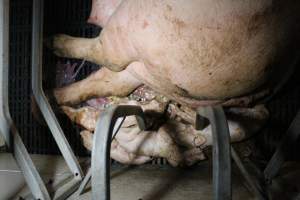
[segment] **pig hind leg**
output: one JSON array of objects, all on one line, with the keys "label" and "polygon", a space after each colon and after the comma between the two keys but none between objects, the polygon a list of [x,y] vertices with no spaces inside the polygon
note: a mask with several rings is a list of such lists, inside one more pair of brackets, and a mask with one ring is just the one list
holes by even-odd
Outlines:
[{"label": "pig hind leg", "polygon": [[88,77],[87,78],[62,88],[58,88],[54,90],[54,96],[58,104],[76,104],[86,100],[90,98],[96,97],[117,96],[126,96],[139,86],[141,85],[141,82],[136,79],[126,70],[119,72],[113,72],[105,68],[102,68]]},{"label": "pig hind leg", "polygon": [[[96,53],[98,57],[101,57],[101,52],[99,48],[99,39],[98,37],[94,38],[85,38],[73,37],[68,35],[62,34],[58,34],[48,39],[45,42],[45,44],[48,48],[53,49],[54,54],[60,57],[65,57],[83,59],[95,62],[96,56],[95,58]],[[94,52],[94,54],[91,53]]]},{"label": "pig hind leg", "polygon": [[[91,38],[87,38],[73,37],[68,35],[60,34],[54,36],[53,38],[46,40],[46,46],[53,50],[56,55],[60,57],[66,57],[71,58],[82,59],[90,61],[99,65],[104,66],[113,71],[121,71],[125,69],[132,61],[131,54],[133,52],[128,49],[133,49],[128,47],[129,45],[124,43],[124,41],[117,38],[113,38],[119,36],[107,29],[107,32],[104,28],[99,37]],[[125,46],[127,48],[122,48],[121,46]]]}]

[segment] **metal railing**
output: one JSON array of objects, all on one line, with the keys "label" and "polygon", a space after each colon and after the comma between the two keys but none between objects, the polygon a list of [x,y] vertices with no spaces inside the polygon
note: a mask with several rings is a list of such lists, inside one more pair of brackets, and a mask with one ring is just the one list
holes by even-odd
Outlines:
[{"label": "metal railing", "polygon": [[[105,110],[98,121],[94,136],[91,167],[86,176],[82,173],[80,165],[69,144],[43,91],[42,84],[42,69],[43,25],[43,0],[33,0],[32,31],[32,88],[35,99],[68,166],[73,176],[62,186],[50,195],[27,151],[10,116],[9,110],[8,99],[9,39],[9,0],[0,0],[0,133],[3,137],[7,145],[12,151],[15,158],[24,175],[26,181],[34,199],[48,200],[53,199],[65,199],[77,190],[77,195],[80,195],[91,178],[92,185],[92,196],[93,200],[110,200],[110,155],[111,141],[121,125],[125,117],[131,115],[136,115],[139,125],[142,130],[145,128],[143,111],[140,107],[134,106],[113,106]],[[224,199],[231,199],[231,156],[236,163],[242,174],[256,195],[260,199],[267,199],[264,195],[262,190],[249,175],[233,148],[230,145],[229,131],[227,121],[222,107],[218,106],[214,107],[204,107],[197,109],[197,128],[201,128],[205,118],[210,121],[212,126],[213,142],[213,177],[214,199],[219,200]]]},{"label": "metal railing", "polygon": [[0,128],[0,132],[5,140],[7,146],[12,152],[15,158],[18,165],[23,173],[25,179],[35,199],[43,199],[47,200],[51,198],[50,197],[48,192],[24,145],[20,136],[12,120],[9,112],[8,93],[8,87],[9,53],[9,0],[1,0],[0,3],[0,68]]}]

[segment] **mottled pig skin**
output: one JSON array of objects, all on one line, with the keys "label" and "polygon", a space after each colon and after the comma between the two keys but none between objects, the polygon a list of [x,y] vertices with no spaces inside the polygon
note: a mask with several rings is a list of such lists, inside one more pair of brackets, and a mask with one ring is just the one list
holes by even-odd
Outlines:
[{"label": "mottled pig skin", "polygon": [[89,23],[94,24],[103,28],[109,19],[113,14],[122,1],[123,0],[92,0],[92,8],[89,19],[88,20]]},{"label": "mottled pig skin", "polygon": [[[263,105],[257,105],[252,108],[246,107],[256,99],[260,99],[270,94],[271,88],[265,87],[275,69],[273,63],[282,58],[292,42],[297,47],[296,38],[299,32],[300,1],[294,0],[92,0],[92,10],[87,22],[103,27],[99,36],[94,38],[78,38],[62,34],[54,36],[47,44],[52,48],[57,56],[83,59],[104,66],[85,79],[54,90],[54,96],[70,119],[78,124],[84,129],[81,134],[85,148],[91,149],[96,121],[101,117],[101,108],[109,103],[108,99],[112,96],[129,100],[128,95],[141,96],[146,102],[135,102],[134,105],[140,105],[144,111],[148,109],[162,115],[168,113],[168,119],[156,129],[143,131],[139,129],[136,122],[127,118],[112,143],[111,158],[126,164],[142,164],[156,157],[166,158],[172,166],[191,165],[205,158],[202,149],[212,144],[212,135],[211,124],[201,131],[194,129],[196,115],[195,107],[218,104],[227,107],[226,112],[232,142],[240,141],[256,133],[266,121],[269,114]],[[93,107],[73,108],[69,106],[84,102]],[[136,88],[148,88],[155,91],[146,93]],[[156,93],[165,98],[157,98]],[[235,108],[242,105],[246,108]],[[129,101],[124,104],[132,105]]]},{"label": "mottled pig skin", "polygon": [[[120,95],[125,96],[142,84],[147,85],[156,91],[180,103],[195,107],[201,105],[221,103],[226,100],[247,95],[261,87],[266,81],[272,68],[272,63],[285,49],[287,44],[293,40],[299,15],[299,1],[293,0],[246,0],[242,1],[228,0],[117,0],[93,0],[93,7],[89,22],[103,26],[103,30],[98,37],[90,39],[84,38],[77,38],[65,35],[58,35],[54,37],[51,45],[58,56],[86,59],[104,66],[107,70],[100,70],[97,77],[85,80],[54,91],[54,94],[59,104],[74,104],[96,96]],[[112,89],[102,89],[109,85]],[[104,74],[111,79],[103,78]]]},{"label": "mottled pig skin", "polygon": [[[111,158],[125,164],[142,164],[154,158],[160,157],[165,159],[173,166],[189,166],[207,158],[202,150],[208,146],[212,145],[212,131],[211,124],[199,132],[194,128],[193,123],[186,123],[192,118],[196,118],[196,113],[191,110],[184,115],[182,111],[171,108],[169,111],[171,115],[165,123],[160,126],[158,130],[148,130],[146,131],[139,129],[138,122],[134,116],[130,116],[126,118],[118,133],[114,138],[111,148]],[[234,121],[228,118],[228,124],[231,142],[238,142],[245,138],[250,136],[258,130],[265,122],[268,117],[268,113],[264,106],[260,105],[253,108],[236,109],[236,108],[227,111],[232,115],[239,115],[238,119],[247,119],[244,121]],[[66,113],[69,118],[86,130],[82,131],[81,134],[84,146],[91,151],[93,140],[93,132],[96,127],[96,123],[102,115],[103,111],[92,107],[84,107],[76,109],[66,106],[62,106],[62,110]],[[145,114],[150,113],[163,114],[165,109],[161,108],[168,106],[165,104],[161,104],[154,99],[147,104],[140,104],[139,102],[130,100],[130,102],[123,102],[127,105],[140,105]]]}]

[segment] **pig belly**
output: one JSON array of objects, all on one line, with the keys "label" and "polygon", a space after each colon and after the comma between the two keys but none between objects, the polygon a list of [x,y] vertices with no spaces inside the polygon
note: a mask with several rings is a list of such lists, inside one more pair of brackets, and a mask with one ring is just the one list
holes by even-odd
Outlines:
[{"label": "pig belly", "polygon": [[[131,60],[143,63],[130,69],[130,73],[147,85],[157,91],[181,102],[185,99],[210,100],[223,100],[248,94],[265,83],[270,71],[270,66],[277,55],[281,46],[281,41],[285,41],[289,34],[289,28],[281,20],[285,15],[285,7],[278,11],[277,16],[273,14],[274,6],[270,0],[256,1],[249,0],[245,1],[230,1],[206,0],[202,1],[194,0],[190,1],[182,0],[173,1],[169,0],[162,1],[154,0],[150,1],[129,0],[121,5],[105,27],[102,40],[109,40],[112,46],[120,49],[124,47],[124,43],[135,50]],[[113,54],[114,48],[108,53]]]}]

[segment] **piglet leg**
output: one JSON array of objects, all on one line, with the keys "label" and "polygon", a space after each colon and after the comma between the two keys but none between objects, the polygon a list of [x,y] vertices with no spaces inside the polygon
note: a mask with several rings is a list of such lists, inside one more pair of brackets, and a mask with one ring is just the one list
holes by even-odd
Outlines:
[{"label": "piglet leg", "polygon": [[54,96],[58,104],[76,104],[86,100],[90,98],[96,97],[117,96],[126,96],[139,86],[142,84],[135,78],[126,70],[119,72],[113,72],[105,68],[102,68],[88,77],[87,78],[62,88],[54,89]]},{"label": "piglet leg", "polygon": [[207,159],[205,155],[200,148],[192,148],[187,150],[182,154],[184,155],[185,163],[187,166],[191,166],[199,161]]},{"label": "piglet leg", "polygon": [[[127,117],[117,135],[116,136],[116,140],[121,147],[131,154],[136,155],[150,157],[161,157],[165,158],[174,166],[181,164],[183,160],[182,154],[179,149],[177,145],[173,140],[169,134],[163,129],[156,131],[144,131],[140,130],[137,124],[136,118],[132,116]],[[101,112],[95,113],[95,111],[90,108],[85,108],[75,109],[68,107],[64,106],[63,109],[72,120],[84,127],[89,128],[90,131],[94,131],[98,117],[96,116],[101,116]],[[85,143],[88,143],[87,138]]]},{"label": "piglet leg", "polygon": [[199,147],[206,143],[206,138],[204,137],[200,134],[196,132],[192,125],[184,124],[184,123],[173,120],[169,120],[166,124],[163,125],[163,127],[172,137],[177,143],[182,145],[188,148],[192,148]]},{"label": "piglet leg", "polygon": [[127,117],[122,127],[119,131],[120,132],[116,135],[116,139],[121,146],[129,152],[134,154],[153,157],[161,157],[167,159],[169,163],[173,166],[177,166],[183,163],[183,156],[177,144],[173,140],[169,134],[163,129],[159,129],[158,131],[141,131],[138,126],[135,118]]},{"label": "piglet leg", "polygon": [[71,107],[65,106],[61,106],[61,107],[63,111],[71,120],[72,121],[78,124],[79,124],[89,131],[94,131],[95,129],[97,120],[100,115],[100,111],[91,107],[88,106],[77,109],[75,109]]},{"label": "piglet leg", "polygon": [[[98,118],[101,117],[101,110],[95,108],[90,106],[81,107],[76,109],[68,106],[61,106],[61,108],[66,115],[70,118],[70,120],[80,125],[86,129],[92,132],[95,130],[96,124]],[[132,100],[133,101],[129,101],[125,104],[120,103],[122,104],[119,105],[140,105],[142,109],[145,113],[149,112],[156,113],[163,113],[166,105],[163,103],[159,104],[156,100],[152,100],[149,104],[139,104],[139,102]],[[124,125],[125,127],[127,123],[127,126],[134,125],[136,121],[128,120],[124,121]]]}]

